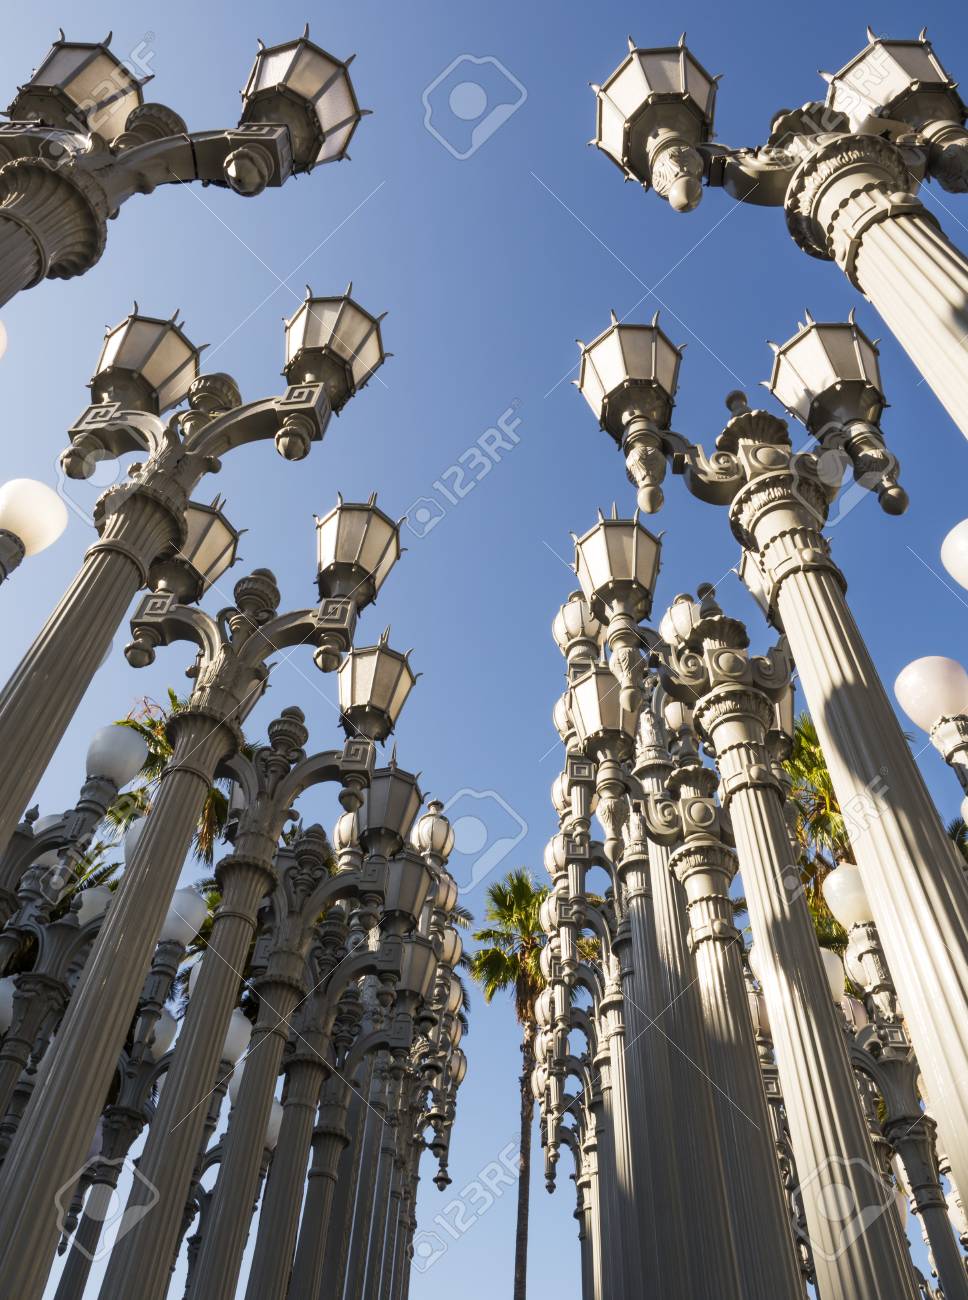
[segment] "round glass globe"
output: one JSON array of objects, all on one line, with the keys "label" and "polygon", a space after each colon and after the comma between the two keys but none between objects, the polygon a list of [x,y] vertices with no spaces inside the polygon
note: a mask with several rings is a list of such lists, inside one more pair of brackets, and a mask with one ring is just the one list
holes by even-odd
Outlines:
[{"label": "round glass globe", "polygon": [[160,1060],[172,1046],[178,1027],[178,1023],[176,1019],[168,1010],[163,1008],[155,1025],[154,1034],[149,1051],[150,1058],[156,1062]]},{"label": "round glass globe", "polygon": [[[252,1024],[240,1009],[236,1008],[232,1013],[225,1037],[221,1060],[234,1065],[244,1054],[251,1038]],[[241,1073],[241,1068],[237,1066],[233,1078],[233,1083]],[[232,1083],[229,1084],[231,1098]]]},{"label": "round glass globe", "polygon": [[67,509],[61,497],[46,484],[30,479],[22,478],[8,481],[0,489],[0,528],[14,534],[20,539],[28,556],[38,553],[56,541],[65,530],[68,520]]},{"label": "round glass globe", "polygon": [[94,735],[88,748],[86,760],[86,772],[88,776],[107,778],[120,789],[135,777],[146,761],[149,747],[143,737],[130,727],[116,724],[110,724],[99,729]]},{"label": "round glass globe", "polygon": [[953,527],[945,537],[941,547],[940,557],[944,567],[951,577],[962,586],[968,588],[968,518]]},{"label": "round glass globe", "polygon": [[942,656],[927,656],[913,661],[902,670],[895,682],[894,691],[901,708],[915,724],[928,732],[941,717],[949,717],[968,712],[968,673],[958,661]]},{"label": "round glass globe", "polygon": [[853,926],[866,923],[873,920],[859,869],[855,864],[843,863],[825,877],[822,886],[823,896],[832,913],[841,926],[848,930]]},{"label": "round glass globe", "polygon": [[208,913],[208,906],[204,897],[195,888],[185,887],[175,892],[160,935],[161,942],[174,942],[186,947],[201,929]]},{"label": "round glass globe", "polygon": [[820,948],[820,954],[832,1000],[839,1005],[845,994],[845,979],[843,962],[837,953],[825,948]]}]

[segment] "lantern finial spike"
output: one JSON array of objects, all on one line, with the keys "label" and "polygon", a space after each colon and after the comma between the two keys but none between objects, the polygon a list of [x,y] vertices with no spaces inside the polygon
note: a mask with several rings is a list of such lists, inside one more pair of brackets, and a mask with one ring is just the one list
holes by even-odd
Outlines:
[{"label": "lantern finial spike", "polygon": [[824,70],[818,70],[818,74],[828,85],[833,82],[835,75]]},{"label": "lantern finial spike", "polygon": [[926,26],[921,29],[919,33],[918,40],[923,43],[926,42],[927,36],[927,28]]},{"label": "lantern finial spike", "polygon": [[260,51],[264,50],[266,47],[265,43],[261,37],[257,37],[257,49]]},{"label": "lantern finial spike", "polygon": [[113,38],[113,30],[109,30],[105,39],[100,43],[106,47],[110,46],[111,41]]},{"label": "lantern finial spike", "polygon": [[848,313],[848,322],[852,325],[856,325],[856,307],[852,306]]},{"label": "lantern finial spike", "polygon": [[877,41],[878,38],[873,31],[869,24],[868,24],[866,28],[866,34],[868,41],[872,43]]},{"label": "lantern finial spike", "polygon": [[610,322],[613,326],[618,324],[619,322],[614,309],[610,309]]},{"label": "lantern finial spike", "polygon": [[804,313],[805,320],[807,325],[811,326],[815,324],[815,320],[809,310],[805,308]]},{"label": "lantern finial spike", "polygon": [[61,26],[58,30],[59,32],[58,43],[62,43],[66,42],[66,38],[64,30]]},{"label": "lantern finial spike", "polygon": [[658,326],[659,316],[659,310],[657,309],[654,313],[651,322],[651,327],[655,328]]},{"label": "lantern finial spike", "polygon": [[352,296],[353,283],[352,279],[348,284],[343,296],[348,298]]},{"label": "lantern finial spike", "polygon": [[303,33],[301,38],[308,40],[310,33],[310,26],[308,20],[305,24]]},{"label": "lantern finial spike", "polygon": [[628,51],[631,53],[635,51],[636,47],[633,37],[629,33],[627,36]]},{"label": "lantern finial spike", "polygon": [[683,31],[680,36],[677,44],[680,49],[684,48],[686,44],[686,33],[687,32]]}]

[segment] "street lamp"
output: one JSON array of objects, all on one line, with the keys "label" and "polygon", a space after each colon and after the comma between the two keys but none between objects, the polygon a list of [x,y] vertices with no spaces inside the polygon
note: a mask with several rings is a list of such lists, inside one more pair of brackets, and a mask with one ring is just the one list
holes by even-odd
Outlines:
[{"label": "street lamp", "polygon": [[181,117],[163,104],[143,102],[142,87],[149,77],[136,75],[137,51],[130,61],[121,61],[109,50],[110,37],[98,44],[67,41],[62,33],[32,78],[20,88],[0,133],[0,221],[3,231],[0,262],[0,304],[46,277],[69,278],[87,272],[100,258],[106,241],[107,221],[133,193],[148,193],[161,184],[197,181],[229,188],[250,197],[323,163],[346,158],[349,142],[362,116],[345,62],[330,55],[308,39],[308,28],[301,38],[269,49],[261,44],[244,92],[241,120],[235,129],[190,133]]},{"label": "street lamp", "polygon": [[624,452],[629,479],[639,488],[639,507],[648,513],[656,512],[664,502],[661,485],[665,472],[665,453],[676,437],[668,428],[675,402],[682,353],[658,326],[658,312],[649,325],[620,323],[612,311],[610,326],[589,345],[578,341],[581,354],[579,376],[575,383],[604,429],[614,438]]},{"label": "street lamp", "polygon": [[[771,378],[764,385],[793,416],[802,422],[827,454],[850,461],[856,482],[877,493],[880,505],[888,514],[902,514],[909,504],[907,494],[896,482],[899,467],[895,458],[886,450],[878,421],[886,402],[882,387],[876,345],[856,323],[852,309],[846,322],[817,323],[808,312],[796,335],[782,345],[771,344],[775,355]],[[836,487],[840,474],[829,474],[825,463],[820,476]]]},{"label": "street lamp", "polygon": [[947,572],[963,587],[968,587],[968,520],[963,520],[949,531],[941,546],[941,560]]},{"label": "street lamp", "polygon": [[594,86],[598,104],[597,145],[631,178],[667,199],[677,212],[696,208],[704,185],[724,188],[732,198],[757,205],[783,206],[793,240],[813,257],[836,262],[854,285],[873,303],[967,437],[968,433],[968,361],[962,343],[968,331],[968,259],[946,238],[916,194],[926,175],[954,193],[968,190],[968,135],[963,126],[965,107],[923,33],[916,41],[882,41],[868,31],[868,46],[839,73],[828,76],[828,100],[777,113],[767,143],[755,148],[734,148],[712,139],[715,83],[681,41],[678,49],[635,49],[601,87]]},{"label": "street lamp", "polygon": [[286,361],[284,373],[291,384],[322,383],[333,410],[338,413],[354,393],[364,386],[386,358],[380,326],[383,316],[374,317],[352,300],[352,282],[343,296],[334,298],[314,297],[307,285],[306,298],[286,324]]},{"label": "street lamp", "polygon": [[400,711],[417,679],[409,664],[409,651],[402,655],[388,646],[389,627],[376,646],[351,649],[337,671],[341,721],[348,737],[355,733],[375,741],[384,741],[393,731]]},{"label": "street lamp", "polygon": [[[0,842],[8,842],[21,812],[46,767],[78,703],[104,657],[136,591],[152,584],[182,603],[200,596],[224,571],[234,557],[238,534],[221,514],[218,498],[210,508],[189,499],[203,476],[218,470],[226,453],[251,442],[273,440],[282,457],[298,462],[324,435],[333,409],[322,381],[295,379],[281,395],[243,404],[236,382],[228,374],[197,375],[198,352],[175,321],[143,316],[136,310],[108,334],[92,384],[93,402],[74,424],[61,462],[68,478],[88,478],[99,459],[137,452],[145,458],[131,469],[129,480],[107,489],[94,508],[94,523],[99,535],[54,613],[0,695]],[[329,667],[336,667],[336,653],[351,632],[353,603],[344,600],[325,610],[332,634],[319,652]],[[342,343],[331,332],[321,336],[310,351],[321,366],[329,355],[343,369]],[[187,395],[188,409],[165,419],[167,406]],[[352,315],[361,310],[347,298],[329,300]],[[356,388],[343,386],[339,400],[346,401]]]},{"label": "street lamp", "polygon": [[67,525],[67,512],[63,500],[48,486],[35,480],[21,478],[8,481],[0,487],[0,582],[4,581],[27,555],[37,554],[58,540]]},{"label": "street lamp", "polygon": [[899,673],[894,686],[895,694],[901,707],[914,723],[929,733],[932,743],[955,772],[966,795],[962,813],[968,810],[968,673],[958,661],[941,656],[927,656],[911,662]]},{"label": "street lamp", "polygon": [[340,493],[336,506],[323,517],[316,519],[318,570],[318,581],[321,597],[342,598],[353,596],[359,606],[370,603],[375,599],[387,576],[401,554],[399,525],[377,507],[375,492],[366,504],[345,503]]}]

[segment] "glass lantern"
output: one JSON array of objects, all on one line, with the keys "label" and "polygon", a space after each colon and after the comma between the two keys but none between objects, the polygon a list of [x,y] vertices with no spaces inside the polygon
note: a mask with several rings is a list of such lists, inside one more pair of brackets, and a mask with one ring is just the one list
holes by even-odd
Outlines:
[{"label": "glass lantern", "polygon": [[826,103],[828,107],[847,116],[852,130],[864,125],[870,117],[883,117],[908,122],[918,130],[930,121],[965,121],[966,108],[957,92],[957,85],[938,60],[929,41],[922,36],[915,40],[886,40],[875,37],[869,32],[869,45],[836,73],[827,77],[829,84]]},{"label": "glass lantern", "polygon": [[607,520],[599,511],[599,522],[583,536],[575,539],[575,568],[583,594],[594,616],[602,623],[608,623],[611,606],[618,604],[640,620],[649,614],[661,559],[661,542],[642,525],[636,512],[632,519],[618,519],[613,507],[613,516]]},{"label": "glass lantern", "polygon": [[416,676],[409,665],[408,654],[401,654],[388,647],[388,629],[377,646],[352,649],[344,658],[338,670],[338,688],[342,722],[348,736],[355,732],[382,742],[392,733],[400,712],[416,680]]},{"label": "glass lantern", "polygon": [[641,412],[662,428],[668,427],[675,401],[681,353],[657,324],[657,315],[649,325],[619,323],[613,312],[610,326],[588,345],[581,345],[580,369],[577,385],[603,428],[621,443],[627,416]]},{"label": "glass lantern", "polygon": [[686,141],[694,145],[708,140],[712,133],[717,82],[682,43],[673,47],[637,49],[630,39],[628,56],[600,87],[595,87],[597,102],[597,126],[595,144],[629,177],[647,184],[649,175],[648,142],[662,129],[670,129]]},{"label": "glass lantern", "polygon": [[345,503],[339,494],[336,506],[322,518],[316,518],[317,546],[317,581],[321,598],[352,596],[358,609],[373,601],[401,553],[399,525],[377,507],[375,492],[366,504]]},{"label": "glass lantern", "polygon": [[857,326],[852,312],[846,322],[817,324],[808,314],[796,335],[781,346],[774,345],[775,357],[768,389],[786,409],[818,438],[826,426],[860,420],[876,424],[886,401],[881,385],[877,345]]},{"label": "glass lantern", "polygon": [[307,297],[286,324],[286,359],[284,373],[290,384],[323,383],[333,411],[339,412],[353,395],[366,384],[385,359],[380,326],[383,316],[374,317],[352,300],[350,283],[345,294],[334,298],[313,297],[307,286]]},{"label": "glass lantern", "polygon": [[136,303],[135,309],[123,322],[107,331],[99,360],[90,384],[94,403],[119,401],[124,408],[159,414],[181,402],[199,373],[200,352],[183,333],[175,317],[165,320],[139,315]]},{"label": "glass lantern", "polygon": [[307,34],[296,40],[272,47],[261,46],[242,95],[244,103],[241,123],[283,123],[289,128],[295,172],[311,171],[316,165],[345,159],[350,140],[365,111],[360,109],[349,74],[351,60],[339,60],[309,40]]},{"label": "glass lantern", "polygon": [[35,119],[50,127],[95,133],[109,142],[122,133],[130,113],[142,104],[142,86],[150,77],[139,80],[108,48],[109,40],[98,44],[70,42],[61,39],[54,43],[40,66],[25,85],[19,88],[18,95],[7,111],[13,121]]}]

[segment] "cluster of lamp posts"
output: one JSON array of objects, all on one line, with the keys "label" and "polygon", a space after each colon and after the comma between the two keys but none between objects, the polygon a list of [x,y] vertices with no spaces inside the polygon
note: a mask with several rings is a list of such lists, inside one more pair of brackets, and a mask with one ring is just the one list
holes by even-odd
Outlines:
[{"label": "cluster of lamp posts", "polygon": [[[147,1129],[102,1295],[163,1297],[181,1238],[191,1229],[189,1295],[232,1297],[261,1181],[265,1186],[247,1295],[354,1300],[407,1295],[419,1158],[429,1139],[443,1185],[456,1090],[463,1077],[450,825],[395,761],[375,769],[374,744],[390,734],[415,677],[388,642],[354,648],[355,624],[399,556],[398,526],[375,505],[342,502],[317,523],[319,604],[283,614],[273,574],[255,569],[215,620],[196,606],[234,561],[237,535],[220,508],[189,497],[233,446],[268,438],[297,462],[384,360],[380,323],[346,295],[307,299],[286,326],[285,394],[245,405],[230,375],[198,373],[199,355],[176,322],[132,314],[107,335],[86,408],[62,457],[68,477],[88,477],[99,458],[137,451],[146,459],[97,503],[98,542],[0,697],[0,962],[24,967],[2,983],[0,1274],[10,1295],[39,1297],[56,1248],[69,1253],[56,1296],[81,1296],[98,1246],[105,1204],[131,1145]],[[968,1226],[958,1188],[968,1188],[968,886],[850,610],[823,528],[846,471],[893,516],[908,504],[879,423],[884,403],[876,346],[856,323],[807,320],[776,353],[768,389],[811,436],[797,451],[786,421],[735,394],[711,455],[671,427],[681,354],[658,326],[613,322],[581,352],[580,390],[623,454],[643,512],[660,510],[667,467],[701,500],[727,507],[744,579],[780,640],[762,656],[708,585],[675,599],[655,630],[649,627],[661,545],[635,516],[603,518],[574,543],[579,584],[553,622],[568,685],[554,712],[566,759],[552,792],[560,828],[550,843],[533,1094],[540,1107],[548,1183],[553,1186],[562,1142],[573,1152],[585,1300],[801,1297],[808,1282],[826,1300],[867,1300],[935,1294],[910,1260],[902,1219],[909,1199],[944,1300],[965,1299]],[[927,40],[885,41],[869,33],[867,48],[829,81],[827,100],[777,114],[766,146],[732,150],[713,140],[714,81],[685,47],[636,49],[599,88],[597,143],[625,173],[687,212],[713,184],[740,201],[784,206],[791,235],[811,255],[836,262],[882,315],[962,430],[968,434],[968,263],[919,200],[921,181],[968,190],[966,108]],[[170,108],[142,102],[141,84],[106,47],[58,41],[0,128],[0,303],[46,276],[80,275],[102,254],[107,220],[130,194],[196,178],[250,195],[344,153],[361,114],[344,64],[305,37],[258,54],[237,130],[190,135]],[[112,726],[94,738],[78,805],[60,817],[20,816],[138,591],[127,658],[138,667],[175,640],[198,646],[190,704],[168,724],[173,751],[150,812],[126,833],[123,883],[63,899],[99,823],[146,758],[137,734]],[[787,799],[794,666],[825,754],[856,862],[837,865],[823,891],[849,938],[845,961],[818,947],[800,879]],[[303,643],[338,680],[345,746],[308,756],[304,714],[288,707],[269,726],[267,743],[245,752],[240,726],[265,687],[268,655]],[[197,894],[174,889],[207,791],[218,773],[238,792],[218,873],[221,898],[179,1033],[164,1004],[204,910]],[[925,659],[902,672],[895,693],[968,787],[968,674],[951,660]],[[23,480],[0,492],[1,576],[63,530],[61,503]],[[316,825],[283,836],[296,796],[318,782],[336,782],[343,811],[330,843]],[[941,558],[954,579],[968,587],[968,520],[950,531]],[[740,870],[755,944],[744,951],[729,892]],[[210,1147],[226,1084],[235,1101],[224,1139]],[[244,970],[257,1002],[255,1025],[237,1004]],[[603,900],[586,889],[592,867],[611,877]]]},{"label": "cluster of lamp posts", "polygon": [[[385,633],[370,647],[353,643],[360,613],[374,601],[401,553],[399,525],[370,500],[338,503],[317,522],[317,593],[309,607],[283,610],[274,574],[260,567],[222,591],[240,536],[221,508],[190,497],[233,447],[270,439],[283,458],[298,463],[385,360],[380,322],[352,299],[308,296],[286,324],[285,392],[245,404],[231,375],[199,373],[199,352],[177,322],[133,312],[107,332],[86,407],[60,460],[67,478],[88,478],[101,458],[140,453],[125,482],[102,493],[93,516],[99,539],[0,696],[0,911],[0,1055],[3,1205],[1,1291],[24,1300],[43,1294],[56,1252],[65,1256],[53,1295],[80,1298],[107,1257],[101,1295],[164,1297],[187,1236],[187,1295],[235,1297],[255,1206],[261,1203],[245,1294],[255,1297],[406,1297],[421,1154],[431,1151],[443,1189],[457,1092],[464,1076],[457,885],[445,866],[455,838],[439,800],[426,805],[416,776],[375,753],[393,732],[416,675]],[[78,275],[100,255],[106,219],[127,195],[167,181],[204,180],[248,195],[342,156],[361,115],[345,65],[314,44],[304,37],[258,53],[237,130],[192,135],[166,106],[143,103],[140,84],[106,46],[57,42],[0,127],[0,284],[4,298],[44,277]],[[144,805],[124,798],[149,756],[140,731],[114,724],[96,733],[77,805],[61,815],[41,817],[28,801],[139,590],[126,657],[134,668],[152,663],[160,646],[192,644],[191,696],[167,721],[171,753],[149,805],[124,833],[125,870],[116,889],[85,883],[90,851],[109,812]],[[246,745],[242,732],[279,652],[309,654],[318,670],[337,675],[343,746],[312,752],[303,710],[283,707],[260,744]],[[62,501],[42,484],[19,480],[0,491],[0,577],[57,537],[66,523]],[[230,778],[232,795],[214,913],[196,889],[175,888],[213,781]],[[343,809],[331,836],[298,816],[300,795],[328,782]],[[187,950],[205,924],[205,946],[192,968],[180,1027],[168,1009]],[[227,1129],[213,1145],[226,1090],[232,1102]],[[216,618],[198,607],[207,591],[221,600]]]},{"label": "cluster of lamp posts", "polygon": [[[621,451],[642,512],[659,511],[668,468],[701,500],[724,507],[741,552],[740,573],[779,639],[767,654],[753,655],[745,625],[722,609],[711,584],[675,598],[655,629],[648,625],[662,548],[638,517],[603,517],[575,543],[576,590],[556,615],[552,633],[566,660],[566,689],[553,711],[566,756],[551,797],[560,822],[544,856],[553,884],[540,916],[545,934],[532,1092],[540,1108],[548,1185],[554,1187],[562,1144],[572,1151],[584,1299],[801,1297],[808,1286],[826,1300],[968,1295],[968,1221],[958,1188],[968,1190],[968,873],[937,813],[845,598],[846,584],[823,530],[847,472],[893,516],[908,504],[879,422],[885,403],[875,346],[851,316],[845,323],[806,321],[775,353],[768,390],[811,435],[800,451],[786,421],[730,392],[727,420],[710,454],[671,427],[681,353],[656,324],[612,323],[582,350],[578,388]],[[777,115],[766,147],[732,150],[712,140],[714,82],[685,47],[635,48],[597,92],[597,144],[625,173],[685,212],[698,204],[706,181],[747,202],[783,205],[793,238],[812,255],[837,261],[883,316],[968,435],[968,260],[945,239],[915,193],[922,178],[959,193],[968,189],[968,111],[926,39],[885,41],[868,32],[868,47],[829,81],[828,100]],[[785,761],[792,749],[794,670],[821,743],[854,856],[826,876],[823,897],[849,937],[844,959],[819,947],[803,886]],[[931,737],[968,791],[968,674],[954,660],[927,658],[907,666],[894,685],[899,704]],[[968,588],[968,519],[947,534],[941,560],[954,579]],[[934,1280],[914,1267],[903,1225],[908,1205],[918,1217]],[[753,939],[749,950],[735,924],[730,885],[739,871]],[[607,872],[608,890],[595,892],[592,868]]]}]

